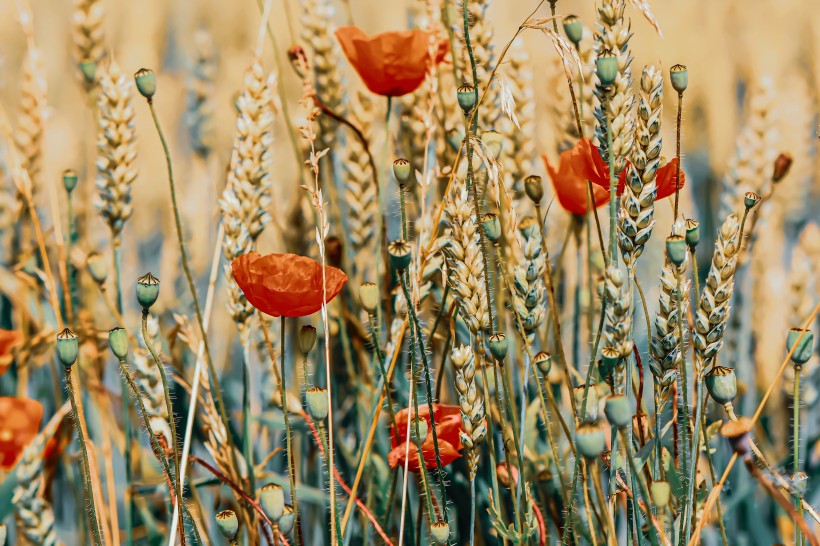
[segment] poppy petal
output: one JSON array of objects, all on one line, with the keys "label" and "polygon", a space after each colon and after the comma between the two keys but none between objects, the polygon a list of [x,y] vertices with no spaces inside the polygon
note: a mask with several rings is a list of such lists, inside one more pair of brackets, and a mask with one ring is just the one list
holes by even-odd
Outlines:
[{"label": "poppy petal", "polygon": [[[676,190],[675,185],[678,162],[678,158],[674,158],[658,169],[656,180],[657,192],[656,201],[670,196],[674,194]],[[680,175],[680,188],[684,188],[686,181],[686,176],[681,168]]]}]

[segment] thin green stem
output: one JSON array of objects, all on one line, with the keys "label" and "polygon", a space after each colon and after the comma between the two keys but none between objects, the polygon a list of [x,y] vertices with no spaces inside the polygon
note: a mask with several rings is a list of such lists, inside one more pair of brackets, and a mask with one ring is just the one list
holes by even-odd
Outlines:
[{"label": "thin green stem", "polygon": [[[496,460],[495,437],[493,419],[487,419],[488,434],[487,432],[488,450],[492,469],[490,473],[493,491],[500,492],[497,474],[497,470],[498,466]],[[490,392],[487,379],[487,374],[488,368],[484,356],[483,347],[476,342],[475,352],[478,356],[481,366],[481,372],[483,387],[483,391],[488,397]],[[492,495],[492,500],[497,513],[501,514],[500,494]],[[507,538],[502,538],[502,543],[506,546],[507,542]]]},{"label": "thin green stem", "polygon": [[[793,445],[793,475],[796,476],[800,469],[800,430],[799,426],[800,420],[800,386],[802,367],[801,365],[794,365],[794,372],[793,399],[793,435],[792,439]],[[795,507],[802,520],[803,515],[802,500],[800,494],[795,491],[794,496]],[[800,546],[804,543],[803,535],[799,527],[795,524],[795,546]]]},{"label": "thin green stem", "polygon": [[[298,529],[299,522],[298,503],[296,491],[294,456],[292,445],[292,436],[288,413],[286,383],[285,342],[285,317],[282,315],[280,325],[280,393],[282,400],[283,408],[283,415],[285,427],[287,458],[287,464],[290,486],[291,499],[294,517],[294,528]],[[299,532],[294,533],[296,546],[300,546],[300,541]]]},{"label": "thin green stem", "polygon": [[[678,330],[679,349],[681,356],[680,367],[678,371],[681,384],[681,391],[679,395],[679,425],[682,437],[679,445],[682,452],[681,461],[681,474],[689,479],[690,449],[688,429],[690,420],[688,394],[688,380],[687,376],[685,342],[683,334],[682,317],[679,317],[677,326]],[[691,532],[690,520],[692,515],[691,508],[691,497],[687,485],[687,490],[681,504],[683,508],[683,516],[681,520],[680,544],[684,545],[688,543]],[[676,268],[676,297],[678,310],[682,313],[682,285],[680,268]]]},{"label": "thin green stem", "polygon": [[373,345],[382,378],[385,400],[387,404],[392,426],[397,439],[399,436],[395,416],[395,412],[392,399],[390,392],[390,385],[388,381],[388,375],[385,366],[384,357],[379,344],[378,327],[375,321],[375,315],[369,314],[368,319],[371,336],[371,340]]},{"label": "thin green stem", "polygon": [[[635,479],[639,487],[640,494],[644,501],[647,508],[652,504],[652,501],[647,487],[639,471],[635,462],[631,444],[628,439],[624,428],[620,430],[622,439],[627,446],[627,459],[632,475]],[[657,531],[651,521],[651,515],[647,513],[646,518],[649,531],[650,540],[653,546],[658,546],[659,542]],[[639,503],[635,502],[636,506]]]},{"label": "thin green stem", "polygon": [[[242,453],[248,469],[247,476],[249,489],[254,492],[256,488],[255,480],[253,442],[251,422],[251,411],[250,358],[250,342],[248,338],[249,334],[246,330],[241,333],[242,341],[242,416],[241,420],[242,430]],[[282,401],[283,407],[283,413],[287,415],[287,405],[286,400],[284,397]],[[247,329],[247,324],[242,327]]]},{"label": "thin green stem", "polygon": [[[134,437],[131,420],[130,407],[127,400],[127,396],[123,396],[122,406],[124,425],[124,434],[125,448],[123,453],[126,485],[124,493],[124,504],[125,520],[126,542],[127,546],[132,546],[134,541],[133,532],[134,509],[131,488],[133,481],[133,470],[132,453],[130,448]],[[117,316],[122,317],[123,308],[121,278],[121,258],[119,241],[115,238],[112,242],[113,247],[114,277],[116,304]],[[123,381],[122,389],[124,395],[127,390],[127,386]]]},{"label": "thin green stem", "polygon": [[609,266],[617,266],[617,246],[616,227],[617,205],[617,186],[618,182],[615,176],[615,163],[612,140],[612,131],[609,107],[609,98],[610,90],[606,90],[603,99],[603,108],[606,118],[606,138],[607,144],[610,194],[609,209],[610,218],[609,249]]},{"label": "thin green stem", "polygon": [[[499,376],[499,366],[497,363],[492,366],[494,375],[495,396],[500,423],[502,430],[501,438],[505,456],[504,462],[508,476],[513,477],[510,461],[511,456],[509,443],[505,437],[505,432],[510,425],[507,424],[501,390],[502,382]],[[512,491],[513,485],[513,481],[511,478],[510,483],[510,495],[512,499],[515,516],[515,527],[516,531],[520,531],[522,527],[521,513],[517,495]],[[517,449],[517,441],[515,446]]]}]

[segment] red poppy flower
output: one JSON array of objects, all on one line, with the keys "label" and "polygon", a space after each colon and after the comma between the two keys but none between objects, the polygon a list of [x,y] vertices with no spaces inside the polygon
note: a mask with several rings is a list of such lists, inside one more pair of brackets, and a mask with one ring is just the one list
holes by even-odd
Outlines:
[{"label": "red poppy flower", "polygon": [[[577,151],[573,149],[561,153],[557,170],[553,167],[546,153],[542,156],[549,176],[553,183],[558,201],[565,210],[573,214],[581,215],[587,212],[588,187],[586,177],[578,174],[573,167],[573,156]],[[609,192],[596,185],[592,185],[596,209],[609,201]]]},{"label": "red poppy flower", "polygon": [[[335,33],[345,55],[370,91],[379,95],[394,97],[412,93],[423,83],[431,60],[428,49],[429,41],[429,34],[423,30],[389,31],[368,37],[361,29],[355,26],[346,26],[337,29]],[[434,60],[436,64],[441,63],[448,51],[448,42],[445,40],[439,43]]]},{"label": "red poppy flower", "polygon": [[22,334],[18,331],[13,331],[0,329],[0,376],[4,374],[13,360],[12,349],[22,341]]},{"label": "red poppy flower", "polygon": [[26,446],[34,439],[37,434],[43,414],[43,406],[38,401],[26,398],[8,397],[0,397],[0,470],[7,472],[14,467]]},{"label": "red poppy flower", "polygon": [[[464,430],[459,406],[439,404],[433,404],[439,450],[442,466],[446,466],[462,456],[459,451],[462,447],[459,434]],[[403,409],[396,414],[396,426],[399,435],[397,439],[395,431],[391,431],[392,450],[388,455],[388,462],[392,468],[405,465],[407,423],[410,413],[408,409]],[[432,433],[431,429],[427,435],[421,447],[426,468],[430,470],[436,468],[436,456]],[[413,472],[419,472],[418,447],[411,441],[409,445],[409,454],[408,469]],[[419,406],[419,417],[427,420],[428,430],[432,427],[430,417],[429,404]]]},{"label": "red poppy flower", "polygon": [[[232,271],[234,278],[249,302],[257,309],[271,316],[298,317],[310,315],[321,309],[324,295],[322,265],[310,258],[293,254],[270,254],[263,256],[254,251],[240,256],[232,262]],[[347,275],[339,269],[325,265],[324,270],[326,288],[327,302],[334,300],[348,280]]]},{"label": "red poppy flower", "polygon": [[[656,182],[657,190],[656,201],[665,198],[674,194],[676,190],[676,178],[678,159],[674,158],[658,169],[656,176]],[[682,169],[680,172],[680,183],[679,188],[683,188],[686,182],[686,176]]]}]

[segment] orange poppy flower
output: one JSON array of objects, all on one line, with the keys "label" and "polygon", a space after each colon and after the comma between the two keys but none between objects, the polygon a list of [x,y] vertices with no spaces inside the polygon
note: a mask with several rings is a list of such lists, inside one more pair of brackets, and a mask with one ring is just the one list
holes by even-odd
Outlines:
[{"label": "orange poppy flower", "polygon": [[[257,309],[271,316],[298,317],[310,315],[321,309],[324,295],[322,265],[310,258],[293,254],[270,254],[263,256],[254,251],[240,256],[232,262],[232,271],[234,278],[249,302]],[[334,267],[324,266],[324,272],[326,288],[327,302],[335,298],[349,279],[344,272]]]},{"label": "orange poppy flower", "polygon": [[[674,194],[676,190],[676,178],[678,159],[674,158],[658,169],[656,176],[656,184],[657,188],[656,201],[665,198]],[[686,182],[686,176],[682,169],[680,172],[680,183],[679,187],[683,188]]]},{"label": "orange poppy flower", "polygon": [[[345,26],[336,30],[335,34],[345,55],[370,91],[378,95],[394,97],[412,93],[423,83],[431,60],[428,49],[429,34],[423,30],[389,31],[368,37],[361,29],[355,26]],[[442,62],[448,51],[449,43],[445,40],[439,43],[434,60],[436,64]]]},{"label": "orange poppy flower", "polygon": [[14,467],[26,446],[34,439],[37,434],[44,411],[42,404],[33,399],[12,397],[0,397],[0,470],[7,472]]},{"label": "orange poppy flower", "polygon": [[13,360],[12,349],[22,341],[22,334],[18,331],[13,331],[0,329],[0,375],[4,374]]},{"label": "orange poppy flower", "polygon": [[[433,404],[433,415],[435,419],[439,451],[442,466],[446,466],[462,456],[459,451],[462,447],[459,434],[464,430],[459,406],[453,405]],[[391,467],[404,466],[405,462],[408,418],[411,412],[406,408],[397,413],[395,417],[399,437],[396,437],[396,431],[391,430],[392,449],[388,456],[388,461]],[[431,470],[436,468],[436,456],[432,433],[429,404],[419,405],[419,417],[426,420],[429,431],[421,447],[426,469]],[[409,445],[409,453],[408,470],[418,473],[420,470],[417,446],[411,441]]]},{"label": "orange poppy flower", "polygon": [[[574,159],[578,145],[573,149],[561,153],[557,170],[552,164],[546,154],[542,156],[549,176],[553,183],[558,201],[566,211],[579,216],[587,212],[588,187],[586,177],[578,174],[573,167]],[[609,201],[609,192],[596,185],[592,185],[596,209]]]}]

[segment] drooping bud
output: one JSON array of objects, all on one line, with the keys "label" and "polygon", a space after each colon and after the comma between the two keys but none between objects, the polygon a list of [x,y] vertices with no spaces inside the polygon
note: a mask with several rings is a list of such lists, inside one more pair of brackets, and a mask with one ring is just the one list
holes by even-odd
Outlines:
[{"label": "drooping bud", "polygon": [[67,193],[71,194],[78,182],[78,176],[76,172],[72,169],[66,169],[62,175],[62,179],[64,187]]},{"label": "drooping bud", "polygon": [[787,335],[787,350],[790,351],[797,345],[792,354],[791,359],[794,364],[798,366],[802,366],[808,362],[812,355],[814,346],[814,336],[811,330],[799,328],[792,328]]},{"label": "drooping bud", "polygon": [[618,64],[617,57],[609,50],[604,50],[596,59],[596,73],[602,85],[606,87],[613,85],[618,74]]},{"label": "drooping bud", "polygon": [[314,347],[317,340],[317,329],[311,325],[303,325],[300,330],[298,337],[299,344],[302,355],[307,356]]},{"label": "drooping bud", "polygon": [[370,315],[375,315],[379,305],[379,294],[377,285],[375,283],[365,282],[360,285],[359,296],[360,302],[364,310]]},{"label": "drooping bud", "polygon": [[109,344],[112,352],[120,361],[124,361],[126,359],[128,352],[128,338],[126,330],[120,327],[115,327],[109,331]]},{"label": "drooping bud", "polygon": [[737,394],[737,381],[734,369],[726,367],[715,366],[707,374],[704,379],[707,390],[712,398],[719,404],[724,405],[733,401]]},{"label": "drooping bud", "polygon": [[474,109],[477,101],[475,89],[472,85],[462,85],[457,90],[457,99],[460,107],[466,116]]},{"label": "drooping bud", "polygon": [[329,410],[328,403],[327,390],[319,387],[312,387],[306,391],[305,395],[309,413],[315,421],[323,421],[327,418]]},{"label": "drooping bud", "polygon": [[282,486],[273,483],[269,483],[261,487],[259,494],[259,503],[271,521],[277,521],[283,515],[284,509],[284,492]]},{"label": "drooping bud", "polygon": [[583,37],[583,25],[580,19],[574,15],[569,15],[563,19],[563,29],[568,39],[577,47],[580,43]]},{"label": "drooping bud", "polygon": [[612,394],[607,399],[605,405],[605,413],[608,421],[613,425],[619,428],[624,428],[632,421],[632,411],[629,400],[624,394]]},{"label": "drooping bud", "polygon": [[135,73],[135,80],[137,88],[141,95],[150,101],[155,93],[157,88],[156,76],[151,69],[142,68]]},{"label": "drooping bud", "polygon": [[678,267],[680,267],[685,262],[687,254],[687,248],[685,238],[678,235],[672,235],[666,239],[666,247],[667,255],[671,263]]},{"label": "drooping bud", "polygon": [[497,215],[492,213],[488,213],[483,216],[481,226],[487,238],[494,244],[500,240],[501,234],[501,226],[500,221]]},{"label": "drooping bud", "polygon": [[611,383],[612,378],[615,371],[621,360],[621,352],[617,347],[611,346],[605,346],[601,352],[601,359],[599,362],[599,373],[604,380]]},{"label": "drooping bud", "polygon": [[437,521],[431,525],[431,536],[435,546],[442,546],[448,544],[450,531],[448,522],[443,521]]},{"label": "drooping bud", "polygon": [[238,533],[239,525],[238,519],[234,511],[230,510],[225,510],[216,514],[215,519],[219,530],[223,537],[229,540],[233,540]]},{"label": "drooping bud", "polygon": [[542,179],[539,175],[528,175],[524,181],[524,189],[526,194],[534,204],[539,205],[544,197],[544,189]]},{"label": "drooping bud", "polygon": [[604,449],[606,444],[606,437],[603,428],[597,424],[592,424],[584,423],[577,428],[574,434],[576,448],[581,455],[588,459],[593,459],[598,457]]},{"label": "drooping bud", "polygon": [[409,161],[403,158],[398,158],[393,163],[393,173],[400,187],[404,188],[407,183],[410,179],[412,174],[412,167]]},{"label": "drooping bud", "polygon": [[492,355],[496,360],[503,363],[507,355],[508,349],[508,341],[504,333],[494,333],[489,338],[489,348]]},{"label": "drooping bud", "polygon": [[138,279],[136,289],[137,300],[143,309],[148,310],[157,301],[159,293],[159,280],[149,272]]},{"label": "drooping bud", "polygon": [[56,349],[58,358],[65,368],[70,368],[76,362],[79,351],[78,336],[68,328],[64,328],[61,332],[57,334],[56,341]]},{"label": "drooping bud", "polygon": [[670,70],[670,80],[673,88],[678,94],[682,94],[688,87],[688,71],[686,66],[681,64],[674,64]]},{"label": "drooping bud", "polygon": [[389,259],[392,266],[398,271],[403,271],[407,269],[411,263],[412,259],[412,248],[404,239],[398,239],[389,243],[388,248]]},{"label": "drooping bud", "polygon": [[774,163],[772,179],[773,183],[778,183],[788,174],[793,162],[792,156],[787,152],[779,154]]}]

